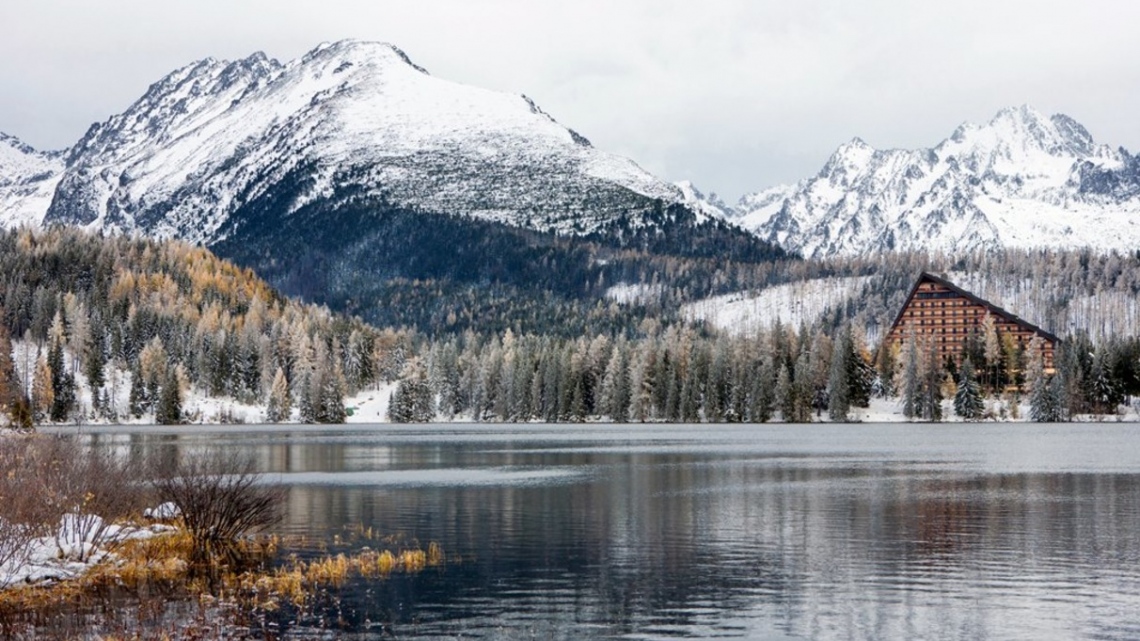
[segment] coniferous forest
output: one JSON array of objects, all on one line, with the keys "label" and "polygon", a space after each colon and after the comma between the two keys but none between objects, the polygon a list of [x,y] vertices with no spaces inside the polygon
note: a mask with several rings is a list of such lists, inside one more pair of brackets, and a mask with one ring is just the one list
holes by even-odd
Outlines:
[{"label": "coniferous forest", "polygon": [[[938,362],[919,339],[894,348],[879,346],[874,331],[897,308],[918,271],[939,264],[939,257],[899,255],[877,262],[852,260],[823,263],[787,259],[737,268],[729,283],[707,257],[638,259],[640,267],[656,265],[662,270],[612,276],[652,285],[674,273],[698,274],[700,296],[725,288],[834,276],[865,275],[872,279],[845,305],[795,327],[780,323],[746,332],[721,331],[676,313],[681,304],[694,296],[684,287],[661,287],[669,294],[630,302],[562,295],[553,307],[574,320],[560,326],[541,295],[523,297],[493,323],[481,324],[478,310],[466,310],[468,322],[378,329],[355,317],[287,299],[253,273],[186,243],[94,235],[69,228],[0,233],[0,400],[11,425],[96,421],[150,421],[168,423],[228,418],[193,416],[182,408],[188,395],[220,397],[263,408],[263,421],[343,422],[352,408],[345,399],[362,390],[390,390],[389,419],[399,422],[450,420],[571,422],[592,420],[702,422],[843,421],[876,398],[890,399],[909,420],[942,420],[947,411],[967,420],[1017,415],[1019,403],[1029,403],[1031,420],[1056,421],[1087,414],[1112,414],[1140,393],[1140,342],[1131,334],[1077,327],[1059,348],[1056,373],[1046,373],[1034,350],[1019,349],[983,329],[970,339],[961,360]],[[1010,253],[957,259],[950,267],[967,275],[989,269],[1020,282],[1043,270],[1067,286],[1037,297],[1043,309],[1076,317],[1061,304],[1092,290],[1132,298],[1140,280],[1140,258],[1070,252]],[[388,297],[386,304],[402,308],[391,317],[431,317],[436,306],[455,303],[443,287],[427,297]],[[547,324],[545,332],[516,315],[523,309]],[[621,249],[607,254],[603,267],[621,264]]]},{"label": "coniferous forest", "polygon": [[175,423],[194,418],[182,415],[184,395],[193,392],[267,406],[267,420],[284,419],[294,409],[305,422],[343,422],[345,395],[371,384],[378,376],[393,377],[409,343],[404,333],[378,330],[323,308],[287,301],[249,271],[220,260],[205,250],[175,241],[162,242],[124,237],[103,237],[64,227],[41,232],[23,230],[0,233],[0,357],[0,399],[15,425],[93,420],[121,421],[151,417],[158,423]]}]

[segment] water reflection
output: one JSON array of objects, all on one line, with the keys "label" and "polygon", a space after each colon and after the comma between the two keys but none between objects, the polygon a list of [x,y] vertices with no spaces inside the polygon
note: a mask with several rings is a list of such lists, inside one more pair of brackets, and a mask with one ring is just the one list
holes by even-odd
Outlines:
[{"label": "water reflection", "polygon": [[949,639],[1140,638],[1140,535],[1136,527],[1140,513],[1140,431],[1128,425],[1025,427],[878,426],[798,428],[552,427],[484,426],[362,430],[275,429],[147,432],[88,431],[82,438],[133,457],[149,451],[171,459],[217,444],[254,453],[265,472],[289,485],[286,531],[328,538],[358,525],[424,542],[435,541],[464,560],[438,571],[350,585],[337,615],[344,634],[361,638],[523,638],[706,637],[848,639],[917,638]]}]

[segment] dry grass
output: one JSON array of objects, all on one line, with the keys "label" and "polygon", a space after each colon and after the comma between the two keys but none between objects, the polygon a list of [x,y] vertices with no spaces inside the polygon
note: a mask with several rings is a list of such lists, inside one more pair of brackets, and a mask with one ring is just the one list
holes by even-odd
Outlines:
[{"label": "dry grass", "polygon": [[[297,621],[323,604],[337,604],[338,591],[354,580],[384,579],[396,573],[416,573],[448,562],[438,543],[425,548],[402,537],[383,536],[371,527],[357,526],[329,541],[288,540],[254,532],[263,531],[278,519],[281,491],[261,484],[250,462],[231,457],[185,460],[174,470],[166,470],[151,486],[163,500],[173,500],[183,512],[173,532],[144,539],[122,539],[125,530],[107,526],[134,522],[142,507],[157,500],[144,481],[156,469],[118,461],[105,453],[88,451],[65,439],[37,436],[0,439],[0,562],[20,563],[31,538],[52,535],[65,514],[97,514],[103,518],[75,519],[79,536],[114,554],[78,578],[49,585],[0,588],[0,638],[61,639],[81,637],[117,638],[213,639],[234,637],[233,630],[251,631],[253,636],[271,639],[270,614],[286,608],[288,620]],[[281,556],[281,548],[307,550],[313,557]],[[360,550],[352,553],[329,553],[330,544],[334,550],[349,546]]]},{"label": "dry grass", "polygon": [[[323,599],[336,598],[334,593],[354,579],[384,579],[396,573],[414,573],[447,564],[442,548],[433,542],[425,550],[415,546],[394,550],[365,548],[353,554],[323,554],[308,560],[292,554],[273,566],[271,560],[280,555],[281,539],[271,536],[243,539],[238,548],[248,562],[241,569],[229,565],[208,577],[196,572],[189,561],[195,545],[192,533],[182,528],[147,539],[126,541],[118,548],[114,560],[98,564],[80,578],[47,586],[22,587],[0,591],[0,635],[7,639],[20,621],[42,626],[65,613],[92,611],[105,615],[109,609],[95,606],[118,598],[120,603],[134,602],[140,611],[130,621],[161,620],[160,611],[173,600],[192,606],[193,615],[207,621],[225,616],[233,629],[244,628],[287,605],[294,611],[291,617],[301,617]],[[100,638],[140,638],[138,630],[115,633],[115,622],[99,625],[112,631]],[[180,627],[180,632],[166,633],[167,638],[187,639],[196,637]],[[156,610],[150,618],[142,615],[144,609]],[[401,541],[400,537],[382,537],[389,541]],[[143,637],[150,638],[151,627]]]}]

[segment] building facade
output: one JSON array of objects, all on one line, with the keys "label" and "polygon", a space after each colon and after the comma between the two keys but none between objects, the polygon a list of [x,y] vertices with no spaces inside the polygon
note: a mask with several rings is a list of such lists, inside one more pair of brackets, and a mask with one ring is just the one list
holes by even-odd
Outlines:
[{"label": "building facade", "polygon": [[918,340],[932,339],[941,359],[952,358],[956,363],[960,360],[967,337],[972,332],[981,335],[986,316],[992,317],[997,334],[1003,337],[1008,335],[1018,348],[1027,349],[1034,336],[1040,337],[1046,372],[1054,372],[1054,356],[1060,340],[1057,336],[1020,318],[1013,314],[956,286],[948,281],[928,273],[922,273],[887,335],[888,342],[901,346],[912,332]]}]

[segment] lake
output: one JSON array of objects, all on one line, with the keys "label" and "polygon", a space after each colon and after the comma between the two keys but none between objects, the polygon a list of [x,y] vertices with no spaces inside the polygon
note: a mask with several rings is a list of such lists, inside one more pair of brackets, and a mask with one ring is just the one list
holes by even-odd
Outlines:
[{"label": "lake", "polygon": [[[240,448],[254,455],[269,478],[289,487],[284,531],[351,548],[345,533],[360,528],[443,547],[451,561],[443,568],[348,585],[331,627],[341,639],[602,639],[721,638],[772,639],[1140,639],[1140,425],[1105,423],[1054,425],[1013,424],[740,426],[486,425],[307,427],[82,428],[83,439],[106,447],[169,450],[168,455],[208,447]],[[289,632],[298,639],[321,635],[301,626]]]}]

